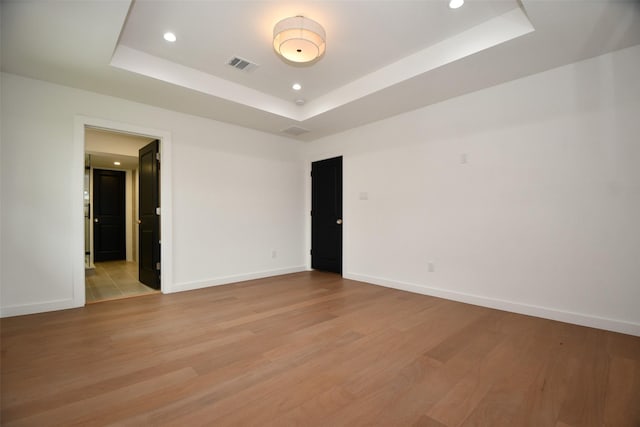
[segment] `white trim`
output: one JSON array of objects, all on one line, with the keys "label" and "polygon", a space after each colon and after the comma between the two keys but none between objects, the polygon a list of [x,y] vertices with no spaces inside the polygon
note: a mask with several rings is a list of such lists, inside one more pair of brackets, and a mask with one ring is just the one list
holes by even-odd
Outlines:
[{"label": "white trim", "polygon": [[345,273],[343,277],[349,279],[420,294],[501,310],[574,324],[633,335],[640,336],[640,324],[619,320],[590,315],[546,307],[464,293],[431,287],[424,285],[397,281],[389,279],[351,273]]},{"label": "white trim", "polygon": [[[73,165],[84,165],[84,152],[85,126],[101,129],[155,138],[160,140],[160,149],[162,161],[160,176],[160,195],[162,208],[161,229],[161,258],[162,262],[161,277],[161,292],[166,293],[172,292],[172,267],[173,263],[172,252],[172,183],[171,179],[172,167],[172,140],[170,131],[142,127],[135,125],[103,119],[77,115],[74,119],[74,142]],[[81,307],[85,305],[84,243],[84,232],[82,212],[82,197],[77,198],[81,208],[73,211],[72,225],[72,253],[82,255],[77,257],[74,255],[72,263],[73,276],[73,307]],[[72,182],[72,187],[78,190],[77,194],[82,195],[83,189],[83,168],[79,167],[77,173],[74,167]]]},{"label": "white trim", "polygon": [[[73,189],[72,195],[77,194],[78,198],[72,197],[72,205],[78,203],[77,208],[71,209],[71,232],[72,288],[72,307],[83,307],[85,303],[85,248],[84,203],[83,195],[84,189],[84,170],[85,165],[84,152],[84,143],[85,135],[84,120],[77,115],[74,119],[74,135],[73,142],[71,188]],[[48,308],[46,303],[36,305],[42,307],[42,311],[49,311],[61,308]],[[93,266],[92,259],[89,266]]]},{"label": "white trim", "polygon": [[264,278],[277,276],[305,271],[308,269],[303,265],[271,270],[267,270],[245,274],[219,277],[205,280],[173,284],[171,292],[177,292],[193,290],[216,286],[225,285],[233,283]]},{"label": "white trim", "polygon": [[[0,307],[0,316],[1,318],[16,316],[33,314],[45,312],[76,308],[77,306],[74,299],[65,299],[61,300],[56,300],[40,303],[16,305],[3,307]],[[83,260],[83,266],[84,264],[84,258]]]}]

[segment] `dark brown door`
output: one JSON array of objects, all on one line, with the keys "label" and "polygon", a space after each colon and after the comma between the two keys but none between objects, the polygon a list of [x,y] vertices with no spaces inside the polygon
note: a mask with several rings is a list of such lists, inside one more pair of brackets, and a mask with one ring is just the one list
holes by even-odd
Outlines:
[{"label": "dark brown door", "polygon": [[312,268],[337,273],[342,273],[342,156],[330,159],[314,162],[312,164],[312,237],[311,248]]},{"label": "dark brown door", "polygon": [[159,150],[159,141],[156,140],[139,150],[139,281],[155,289],[160,289],[160,216],[157,210],[160,206],[159,190],[159,175],[160,171]]},{"label": "dark brown door", "polygon": [[125,226],[125,171],[94,169],[94,185],[93,189],[94,209],[94,262],[126,259]]}]

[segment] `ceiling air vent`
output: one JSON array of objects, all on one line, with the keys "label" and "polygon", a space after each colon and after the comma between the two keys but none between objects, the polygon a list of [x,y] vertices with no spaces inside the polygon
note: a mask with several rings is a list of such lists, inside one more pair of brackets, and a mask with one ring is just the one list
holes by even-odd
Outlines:
[{"label": "ceiling air vent", "polygon": [[309,130],[304,128],[300,127],[294,125],[288,128],[282,130],[282,132],[290,135],[297,136],[310,132]]},{"label": "ceiling air vent", "polygon": [[259,66],[251,61],[235,56],[227,61],[227,65],[242,71],[249,72],[253,70]]}]

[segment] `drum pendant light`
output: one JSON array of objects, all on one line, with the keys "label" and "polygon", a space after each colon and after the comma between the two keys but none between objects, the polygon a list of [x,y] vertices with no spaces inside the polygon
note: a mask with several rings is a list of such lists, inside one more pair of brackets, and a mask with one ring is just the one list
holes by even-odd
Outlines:
[{"label": "drum pendant light", "polygon": [[324,54],[326,45],[325,42],[326,35],[322,26],[318,23],[310,19],[303,16],[296,16],[283,19],[275,25],[273,35],[273,47],[277,53],[287,60],[296,63],[306,63],[314,61],[319,58]]}]

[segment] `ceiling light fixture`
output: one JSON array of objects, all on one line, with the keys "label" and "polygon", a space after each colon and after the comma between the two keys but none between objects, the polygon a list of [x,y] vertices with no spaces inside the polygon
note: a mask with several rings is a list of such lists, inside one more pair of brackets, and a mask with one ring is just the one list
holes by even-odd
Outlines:
[{"label": "ceiling light fixture", "polygon": [[450,0],[449,5],[450,8],[452,9],[456,9],[460,7],[464,4],[464,0]]},{"label": "ceiling light fixture", "polygon": [[301,84],[297,83],[295,83],[292,85],[292,89],[297,91],[301,90],[302,87]]},{"label": "ceiling light fixture", "polygon": [[121,164],[122,163],[118,161],[115,161],[112,163],[116,166],[120,166]]},{"label": "ceiling light fixture", "polygon": [[174,33],[170,32],[166,32],[163,36],[166,41],[170,42],[174,42],[178,39],[177,38]]},{"label": "ceiling light fixture", "polygon": [[326,45],[325,41],[326,35],[322,26],[318,23],[308,18],[301,16],[296,16],[281,20],[275,25],[273,35],[273,46],[276,52],[284,58],[289,61],[297,63],[307,63],[315,60],[324,54]]}]

